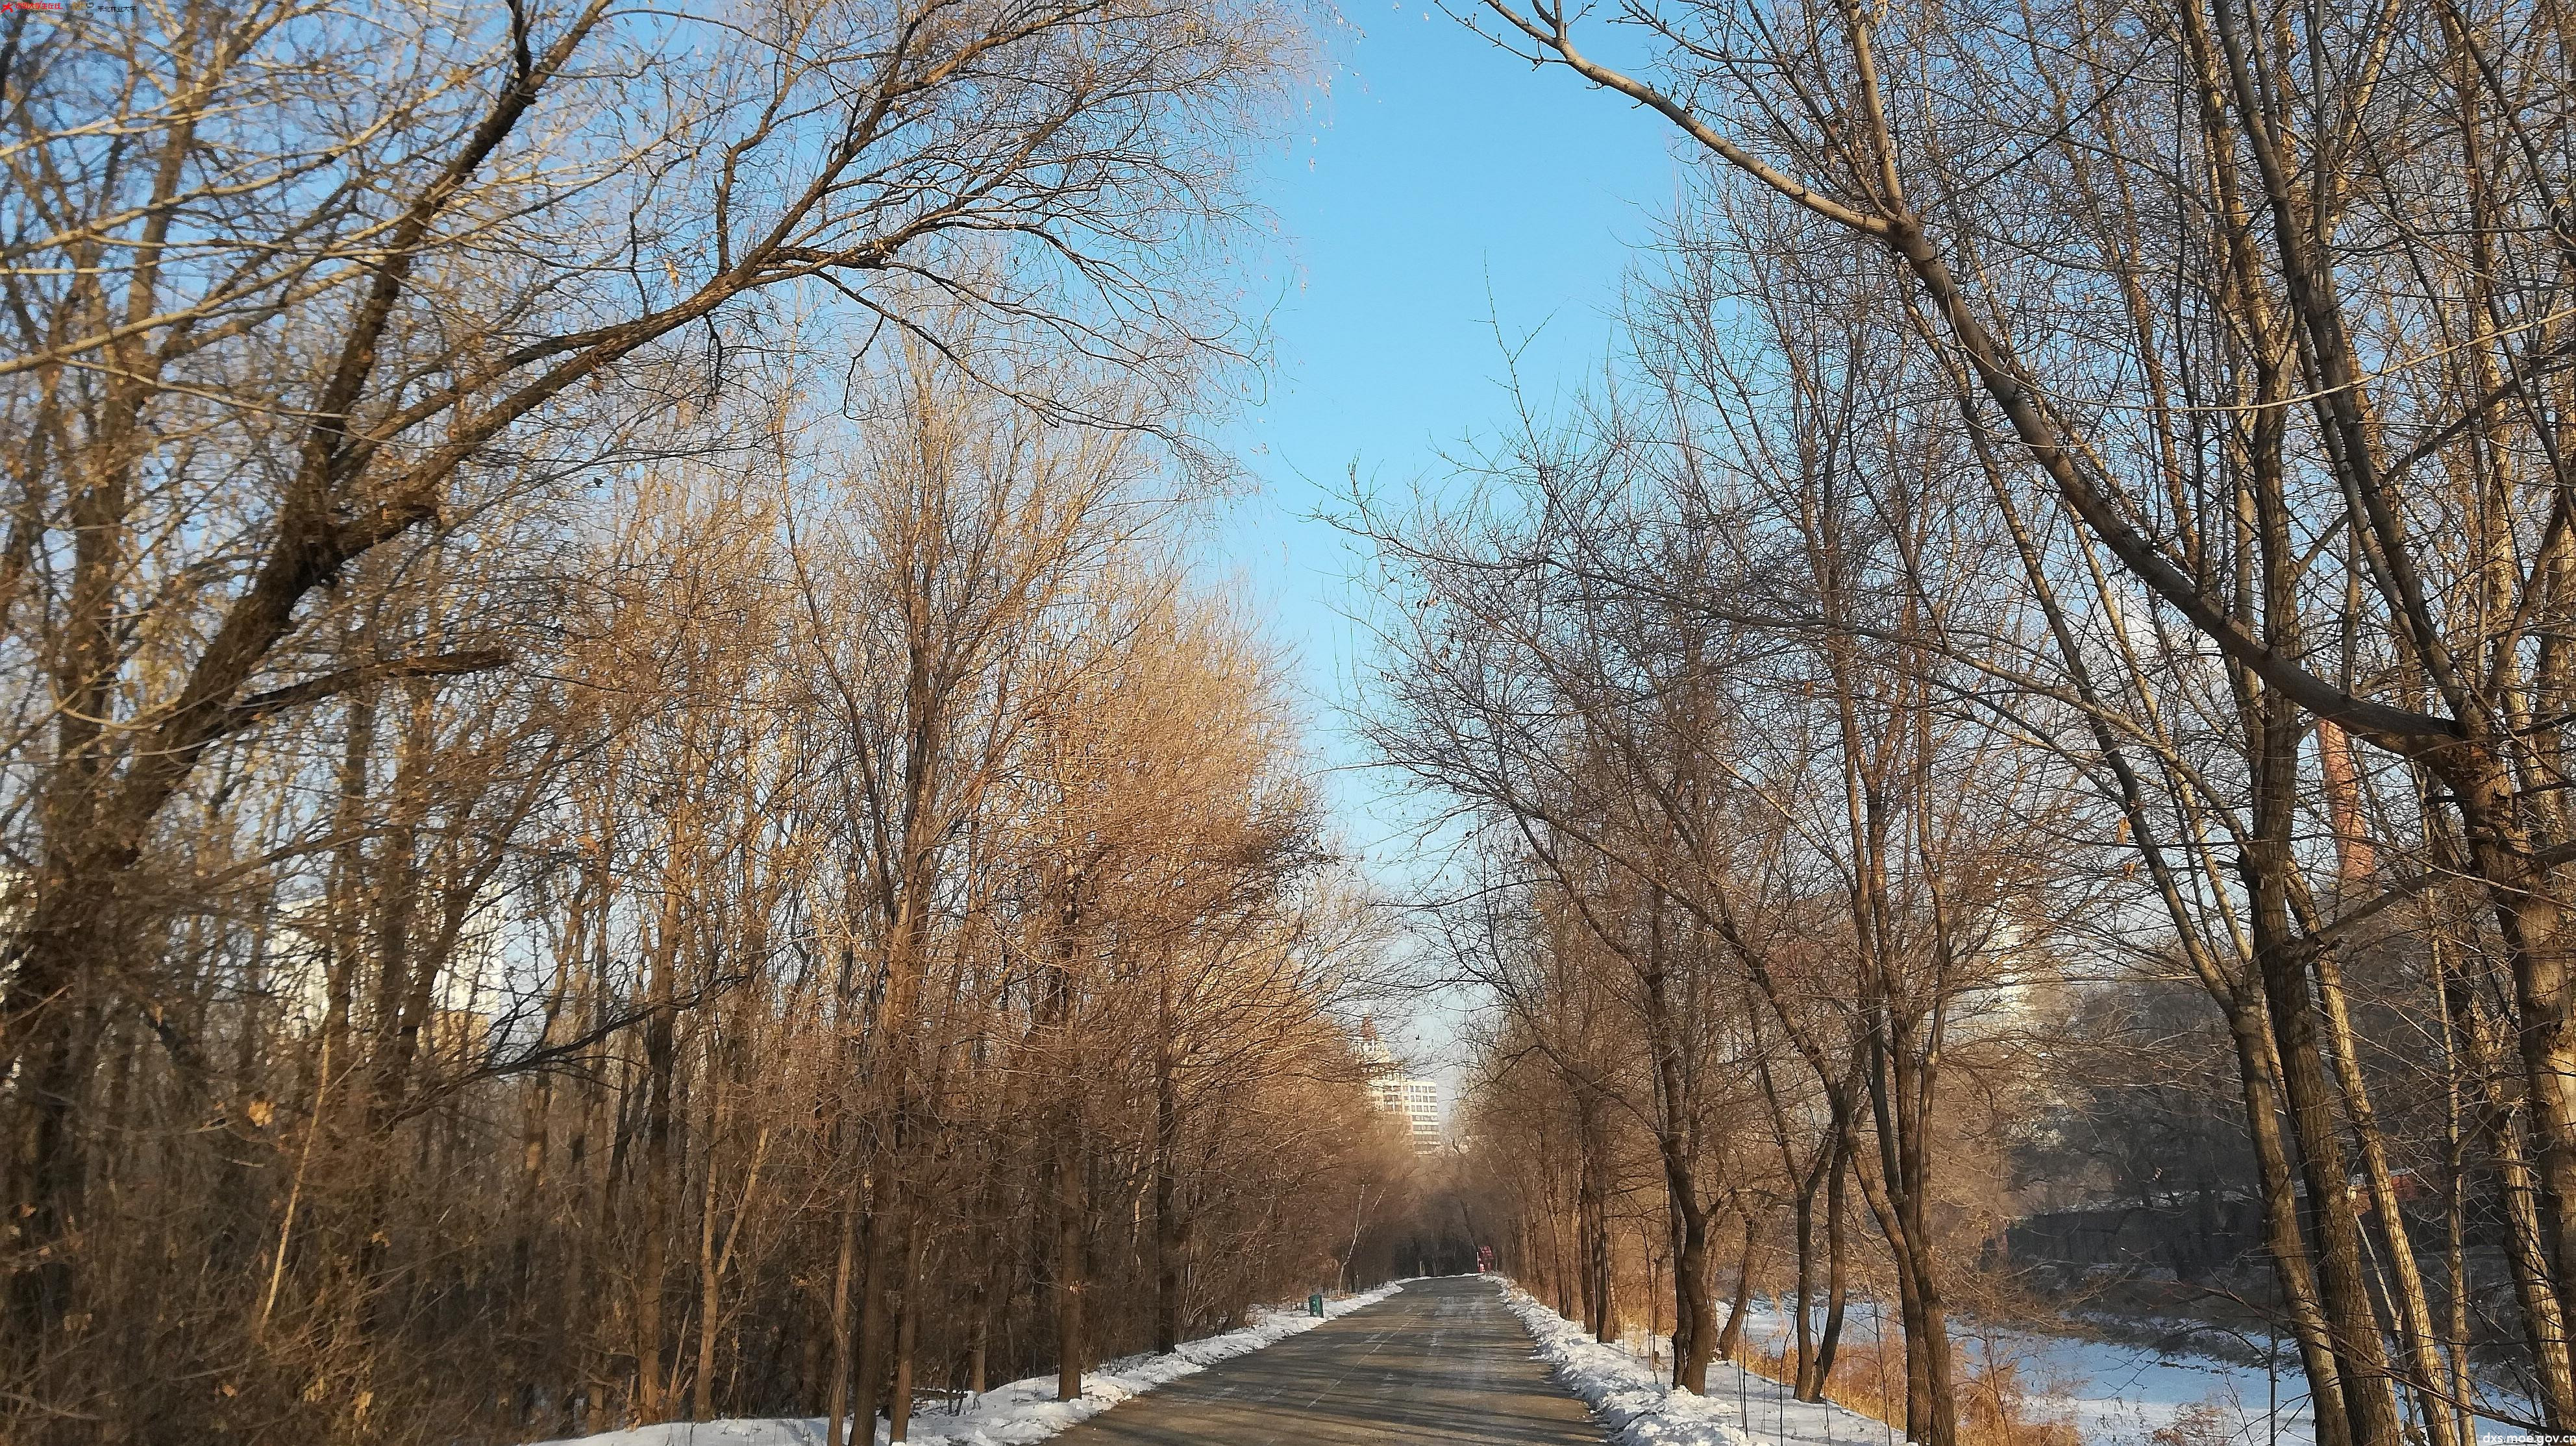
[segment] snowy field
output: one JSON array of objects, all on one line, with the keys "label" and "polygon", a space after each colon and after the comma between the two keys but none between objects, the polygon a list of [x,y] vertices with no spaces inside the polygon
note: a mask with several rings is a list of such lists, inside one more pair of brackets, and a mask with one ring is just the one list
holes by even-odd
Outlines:
[{"label": "snowy field", "polygon": [[[908,1441],[924,1446],[1020,1446],[1045,1439],[1112,1406],[1219,1362],[1252,1352],[1323,1323],[1303,1310],[1284,1308],[1258,1312],[1253,1325],[1185,1343],[1171,1355],[1143,1354],[1117,1359],[1084,1376],[1082,1396],[1068,1403],[1055,1400],[1055,1375],[1025,1378],[965,1399],[954,1414],[944,1409],[915,1410]],[[826,1420],[819,1418],[738,1418],[704,1423],[667,1423],[590,1436],[540,1446],[819,1446],[826,1438]],[[1399,1282],[1325,1303],[1326,1320],[1377,1303],[1402,1289]],[[879,1421],[875,1440],[885,1442],[886,1425]]]},{"label": "snowy field", "polygon": [[[1984,1326],[1955,1318],[1950,1325],[1961,1377],[2008,1365],[2016,1371],[2035,1415],[2069,1421],[2087,1446],[2148,1446],[2160,1430],[2197,1441],[2229,1440],[2251,1446],[2313,1446],[2314,1434],[2304,1376],[2292,1343],[2279,1344],[2276,1370],[2185,1350]],[[1745,1334],[1765,1351],[1779,1350],[1792,1323],[1777,1304],[1757,1298]],[[1845,1339],[1866,1344],[1883,1324],[1893,1338],[1897,1323],[1877,1317],[1858,1301],[1846,1316]],[[2513,1434],[2526,1429],[2482,1419],[2480,1433]],[[1871,1421],[1883,1441],[1893,1441],[1893,1429]]]}]

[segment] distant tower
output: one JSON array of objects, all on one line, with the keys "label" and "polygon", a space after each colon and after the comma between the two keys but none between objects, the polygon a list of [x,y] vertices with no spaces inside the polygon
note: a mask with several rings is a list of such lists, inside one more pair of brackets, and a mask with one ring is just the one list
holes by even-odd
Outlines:
[{"label": "distant tower", "polygon": [[1367,1072],[1368,1086],[1380,1106],[1407,1118],[1412,1141],[1418,1154],[1436,1152],[1443,1143],[1439,1114],[1439,1087],[1435,1081],[1411,1076],[1381,1041],[1371,1016],[1363,1016],[1360,1027],[1360,1057]]}]

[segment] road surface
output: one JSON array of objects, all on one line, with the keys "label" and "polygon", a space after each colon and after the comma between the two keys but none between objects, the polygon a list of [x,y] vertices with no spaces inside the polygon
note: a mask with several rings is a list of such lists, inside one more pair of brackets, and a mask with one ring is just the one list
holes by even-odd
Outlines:
[{"label": "road surface", "polygon": [[1604,1438],[1579,1401],[1555,1387],[1519,1322],[1502,1307],[1495,1284],[1478,1276],[1416,1281],[1386,1301],[1171,1383],[1053,1437],[1050,1446],[1406,1446],[1599,1446]]}]

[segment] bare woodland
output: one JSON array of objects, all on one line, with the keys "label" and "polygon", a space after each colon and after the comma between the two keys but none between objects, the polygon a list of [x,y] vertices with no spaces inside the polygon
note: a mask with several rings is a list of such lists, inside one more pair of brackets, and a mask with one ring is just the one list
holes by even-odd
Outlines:
[{"label": "bare woodland", "polygon": [[[2020,1311],[2062,1262],[2014,1254],[2014,1220],[2047,1203],[2174,1219],[2173,1293],[2289,1342],[2326,1446],[2473,1440],[2472,1415],[2576,1431],[2576,979],[2569,974],[2576,854],[2565,761],[2576,675],[2576,476],[2569,469],[2573,15],[2557,4],[2056,3],[2001,7],[1634,0],[1609,8],[1491,0],[1453,13],[1510,58],[1662,118],[1695,180],[1628,287],[1627,347],[1597,387],[1459,455],[1458,476],[1409,496],[1359,490],[1347,523],[1372,549],[1384,646],[1366,706],[1379,755],[1426,787],[1461,881],[1437,915],[1450,969],[1500,999],[1468,1128],[1517,1273],[1606,1338],[1639,1321],[1671,1336],[1678,1384],[1737,1351],[1748,1292],[1776,1292],[1798,1325],[1781,1371],[1803,1397],[1827,1392],[1852,1313],[1884,1309],[1903,1347],[1887,1411],[1918,1442],[2028,1441],[1956,1346],[1955,1315]],[[2244,1216],[2245,1250],[2193,1257],[2224,1217]]]},{"label": "bare woodland", "polygon": [[1257,0],[800,0],[683,14],[576,0],[455,9],[180,3],[0,15],[0,439],[8,474],[0,569],[0,1440],[505,1443],[719,1415],[826,1416],[833,1446],[951,1393],[1175,1343],[1291,1293],[1498,1250],[1503,1267],[1608,1340],[1642,1322],[1697,1391],[1765,1292],[1796,1322],[1777,1369],[1808,1399],[1848,1389],[1862,1314],[1889,1321],[1882,1410],[1925,1446],[2037,1446],[1956,1326],[2028,1312],[2087,1272],[2036,1223],[2116,1212],[2162,1222],[2166,1299],[2287,1341],[2325,1446],[2470,1446],[2475,1416],[2576,1433],[2576,427],[2576,15],[2558,0],[2060,0],[1987,9],[1842,0],[1490,0],[1454,7],[1462,65],[1512,66],[1661,117],[1690,180],[1628,285],[1623,350],[1594,389],[1461,449],[1453,475],[1348,499],[1377,637],[1359,728],[1452,865],[1424,917],[1428,976],[1489,998],[1459,1159],[1427,1169],[1368,1095],[1344,1018],[1384,971],[1382,918],[1333,844],[1281,664],[1245,610],[1188,565],[1211,500],[1235,481],[1206,425],[1262,350],[1228,260],[1257,220],[1242,172],[1314,65],[1314,14]]},{"label": "bare woodland", "polygon": [[1229,481],[1197,423],[1255,338],[1229,313],[1222,260],[1250,218],[1232,178],[1305,62],[1301,18],[1261,6],[904,0],[674,12],[542,3],[477,8],[183,4],[0,19],[7,519],[1,578],[0,925],[7,1217],[0,1437],[13,1441],[511,1442],[716,1414],[831,1415],[833,1440],[928,1398],[1174,1341],[1362,1265],[1350,1215],[1411,1152],[1368,1103],[1332,1007],[1373,957],[1367,912],[1325,836],[1278,663],[1250,621],[1181,562],[1201,501]]}]

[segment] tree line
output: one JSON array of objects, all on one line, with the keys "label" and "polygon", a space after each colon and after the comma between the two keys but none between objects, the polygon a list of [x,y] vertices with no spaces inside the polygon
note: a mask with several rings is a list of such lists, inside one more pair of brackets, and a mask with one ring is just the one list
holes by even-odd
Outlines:
[{"label": "tree line", "polygon": [[2250,0],[2085,0],[1980,10],[1924,5],[1637,3],[1609,12],[1495,0],[1459,15],[1496,48],[1665,120],[1691,180],[1628,287],[1623,350],[1599,387],[1466,451],[1434,486],[1352,497],[1387,655],[1363,708],[1381,759],[1427,787],[1467,885],[1435,912],[1450,967],[1500,1000],[1472,1125],[1526,1275],[1615,1335],[1630,1261],[1657,1271],[1680,1385],[1701,1389],[1758,1272],[1787,1298],[1794,1389],[1821,1396],[1861,1285],[1903,1327],[1902,1423],[1912,1439],[1954,1446],[1967,1395],[1951,1312],[2018,1288],[2005,1222],[2029,1199],[2246,1200],[2269,1279],[2215,1282],[2293,1342],[2325,1446],[2473,1440],[2474,1413],[2562,1432],[2576,1422],[2568,1327],[2576,1284],[2576,1016],[2571,1016],[2570,501],[2570,15],[2547,2],[2338,7]]},{"label": "tree line", "polygon": [[686,16],[583,1],[458,8],[190,2],[0,17],[0,410],[8,476],[0,587],[0,1130],[6,1130],[0,1433],[15,1441],[514,1441],[719,1414],[826,1415],[833,1446],[884,1416],[900,1441],[916,1402],[1052,1367],[1069,1395],[1087,1364],[1238,1322],[1249,1306],[1369,1270],[1351,1214],[1410,1164],[1331,1012],[1371,976],[1371,917],[1324,829],[1279,663],[1239,604],[1193,577],[1189,547],[1227,473],[1199,431],[1257,338],[1230,312],[1229,249],[1251,219],[1233,179],[1306,64],[1302,16],[1262,4],[947,0],[733,6]]}]

